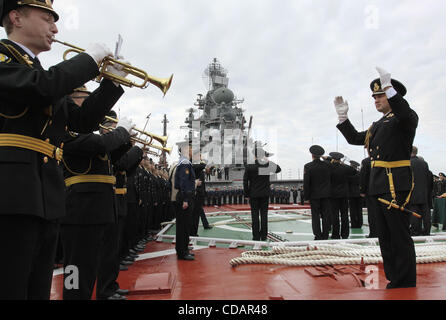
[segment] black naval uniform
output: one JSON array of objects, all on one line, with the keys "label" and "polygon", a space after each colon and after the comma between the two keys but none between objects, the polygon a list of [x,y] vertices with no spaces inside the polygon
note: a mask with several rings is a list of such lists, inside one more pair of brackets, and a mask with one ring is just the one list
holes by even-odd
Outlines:
[{"label": "black naval uniform", "polygon": [[331,193],[332,201],[332,217],[331,221],[332,225],[332,239],[348,239],[350,230],[348,212],[348,178],[356,173],[356,170],[343,164],[334,161],[331,165],[332,174],[331,181],[332,195]]},{"label": "black naval uniform", "polygon": [[362,199],[360,195],[360,178],[359,171],[356,171],[354,175],[348,177],[348,198],[350,213],[350,218],[351,228],[362,228],[363,224],[362,203]]},{"label": "black naval uniform", "polygon": [[[181,157],[175,172],[174,182],[175,187],[178,191],[175,204],[176,208],[176,252],[179,259],[184,259],[190,256],[188,248],[191,224],[194,207],[195,179],[195,173],[192,165],[190,161],[183,157]],[[183,202],[188,202],[188,208],[183,210]]]},{"label": "black naval uniform", "polygon": [[[327,240],[329,236],[331,208],[331,166],[326,162],[316,159],[304,166],[304,193],[303,198],[310,201],[312,220],[312,230],[316,240]],[[320,219],[322,219],[322,232],[321,229],[321,224]]]},{"label": "black naval uniform", "polygon": [[272,174],[281,172],[281,167],[271,162],[260,162],[256,160],[255,164],[250,164],[246,165],[243,179],[244,183],[244,195],[249,198],[251,208],[253,241],[266,241],[268,232],[268,208],[270,192],[270,175]]},{"label": "black naval uniform", "polygon": [[204,169],[207,164],[202,163],[198,164],[193,164],[194,171],[196,179],[199,179],[201,182],[201,186],[196,187],[196,194],[193,215],[192,221],[191,236],[198,236],[198,232],[199,220],[201,219],[204,229],[209,228],[209,224],[205,215],[203,207],[204,203],[204,199],[206,194],[205,185],[205,180]]},{"label": "black naval uniform", "polygon": [[427,162],[416,156],[411,158],[411,165],[413,172],[415,185],[408,208],[412,211],[416,212],[422,216],[422,220],[413,216],[411,218],[411,232],[413,236],[418,236],[422,235],[426,236],[430,234],[431,224],[431,217],[429,205],[429,181],[431,177]]},{"label": "black naval uniform", "polygon": [[[129,151],[124,154],[113,166],[116,179],[116,186],[115,193],[116,197],[117,223],[112,224],[108,227],[110,235],[110,245],[103,254],[107,259],[101,263],[106,267],[99,269],[98,279],[102,277],[102,280],[97,282],[103,284],[101,288],[97,288],[98,292],[97,296],[104,298],[112,296],[120,287],[117,281],[120,269],[120,261],[126,257],[128,252],[124,252],[123,242],[125,224],[127,213],[127,173],[131,174],[135,171],[137,166],[142,161],[143,151],[138,147],[132,147]],[[129,146],[124,145],[123,148],[127,149]]]},{"label": "black naval uniform", "polygon": [[377,211],[378,210],[377,205],[368,191],[369,185],[371,166],[371,162],[370,157],[363,159],[361,164],[360,175],[360,193],[364,195],[366,204],[367,210],[369,229],[369,233],[368,238],[377,238],[378,234],[376,221]]},{"label": "black naval uniform", "polygon": [[376,161],[390,162],[403,161],[410,161],[412,146],[418,123],[418,116],[401,94],[397,94],[388,100],[392,111],[385,115],[378,121],[374,123],[368,131],[357,132],[348,119],[337,126],[350,144],[367,146],[372,161],[368,191],[376,205],[378,209],[376,218],[380,245],[386,277],[390,282],[387,288],[406,287],[416,286],[416,264],[414,244],[409,231],[410,219],[410,214],[392,208],[388,209],[388,206],[379,202],[377,198],[383,198],[388,201],[392,201],[395,196],[398,205],[403,205],[407,200],[408,195],[412,188],[412,175],[410,166],[400,166],[391,169],[395,191],[394,196],[390,190],[389,176],[385,172],[390,170],[384,168],[382,163]]},{"label": "black naval uniform", "polygon": [[[63,218],[61,231],[64,254],[64,266],[76,266],[79,271],[79,289],[68,289],[64,287],[63,296],[64,300],[90,300],[97,277],[97,298],[106,298],[105,290],[110,285],[109,281],[115,281],[106,276],[115,270],[116,266],[110,264],[110,259],[108,247],[112,247],[117,249],[117,240],[110,236],[117,221],[117,216],[115,200],[115,187],[116,180],[112,171],[112,160],[117,161],[129,148],[122,149],[122,145],[128,145],[130,138],[128,131],[121,127],[103,135],[87,134],[72,137],[65,142],[64,167],[65,182],[67,186],[66,197],[67,216]],[[90,178],[94,178],[95,182],[86,182]]]},{"label": "black naval uniform", "polygon": [[[59,231],[58,219],[65,215],[65,191],[62,169],[53,151],[61,146],[63,137],[66,131],[89,132],[98,124],[113,104],[108,101],[119,98],[123,91],[107,80],[85,101],[85,108],[78,108],[72,100],[66,96],[74,90],[95,77],[99,73],[97,64],[88,54],[82,53],[45,71],[37,59],[31,59],[21,47],[8,40],[2,40],[0,46],[0,128],[0,184],[4,187],[0,196],[0,254],[2,258],[0,265],[0,299],[49,299],[55,250]],[[45,152],[30,149],[39,143],[44,145]],[[14,141],[22,141],[26,139],[25,145],[18,146]]]}]

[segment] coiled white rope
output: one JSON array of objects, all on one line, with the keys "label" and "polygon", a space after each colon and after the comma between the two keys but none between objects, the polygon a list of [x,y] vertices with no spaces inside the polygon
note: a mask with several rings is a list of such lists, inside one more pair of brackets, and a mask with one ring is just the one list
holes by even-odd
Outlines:
[{"label": "coiled white rope", "polygon": [[[244,264],[271,264],[291,266],[310,266],[343,265],[376,264],[382,263],[382,258],[380,248],[376,246],[363,246],[355,244],[339,244],[322,244],[317,246],[299,247],[275,247],[269,251],[247,251],[242,253],[241,257],[235,258],[230,261],[231,266],[235,267]],[[416,253],[416,263],[422,264],[442,262],[446,262],[446,244],[438,243],[424,243],[415,245]]]}]

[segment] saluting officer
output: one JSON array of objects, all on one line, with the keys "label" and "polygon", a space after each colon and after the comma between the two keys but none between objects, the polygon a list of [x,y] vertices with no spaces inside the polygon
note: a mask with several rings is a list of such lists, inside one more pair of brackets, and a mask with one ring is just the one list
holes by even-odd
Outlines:
[{"label": "saluting officer", "polygon": [[[312,155],[313,161],[304,165],[304,199],[310,200],[312,220],[312,229],[315,237],[314,240],[327,240],[329,236],[331,208],[331,204],[330,200],[331,196],[331,167],[327,162],[319,160],[326,151],[320,146],[314,145],[309,150]],[[322,220],[322,232],[321,229],[321,218]]]},{"label": "saluting officer", "polygon": [[0,265],[0,299],[49,299],[51,286],[54,257],[59,230],[58,220],[65,215],[65,191],[61,166],[63,137],[66,131],[88,132],[95,127],[124,91],[105,79],[99,88],[85,104],[85,108],[78,108],[67,95],[99,74],[98,62],[111,53],[108,49],[100,45],[89,46],[85,52],[54,66],[47,71],[43,69],[37,57],[41,52],[50,51],[54,36],[58,31],[55,22],[60,18],[52,7],[52,0],[0,0],[0,25],[4,27],[8,38],[0,41],[0,139],[0,185],[9,187],[3,188],[0,197],[0,255],[3,259]]},{"label": "saluting officer", "polygon": [[371,157],[371,167],[369,187],[369,193],[377,205],[377,221],[380,245],[386,277],[390,281],[386,288],[412,287],[416,286],[416,262],[414,244],[410,234],[410,214],[383,203],[378,199],[383,199],[403,208],[409,203],[411,192],[413,188],[413,179],[410,166],[410,158],[418,121],[418,115],[410,107],[407,101],[403,98],[407,91],[401,83],[391,78],[391,74],[377,67],[380,78],[373,81],[370,86],[377,110],[383,114],[382,118],[372,124],[368,131],[358,132],[348,120],[348,103],[341,97],[335,98],[335,106],[340,122],[337,126],[350,144],[359,145],[365,145]]}]

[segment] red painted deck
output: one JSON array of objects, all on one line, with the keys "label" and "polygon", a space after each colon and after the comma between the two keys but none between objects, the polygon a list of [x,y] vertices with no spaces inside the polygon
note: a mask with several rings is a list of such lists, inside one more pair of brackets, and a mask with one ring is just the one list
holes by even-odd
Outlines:
[{"label": "red painted deck", "polygon": [[[297,300],[392,300],[396,299],[413,300],[442,300],[446,299],[446,264],[429,264],[417,266],[417,288],[385,290],[386,282],[381,266],[379,266],[379,290],[372,290],[350,286],[344,288],[342,283],[329,277],[313,278],[304,271],[305,267],[292,267],[269,265],[243,265],[233,269],[229,264],[229,260],[240,255],[243,250],[237,249],[207,248],[194,251],[196,256],[196,261],[185,261],[177,260],[175,254],[135,262],[127,271],[121,272],[118,281],[123,289],[133,289],[138,278],[151,274],[169,272],[177,278],[171,294],[156,294],[134,295],[127,296],[129,300],[267,300],[274,299]],[[54,277],[52,294],[51,299],[61,300],[62,284],[62,275]],[[174,249],[173,245],[169,244],[152,242],[147,245],[146,253],[164,250]]]},{"label": "red painted deck", "polygon": [[[359,286],[357,281],[351,276],[334,278],[328,277],[314,277],[304,270],[309,267],[292,267],[273,265],[242,265],[232,269],[229,262],[232,258],[239,257],[244,249],[207,248],[194,250],[195,256],[195,261],[187,261],[177,260],[173,244],[152,242],[147,244],[145,252],[140,254],[140,260],[135,262],[128,270],[120,273],[118,280],[121,288],[134,291],[137,281],[149,275],[158,280],[152,281],[151,286],[163,285],[169,272],[173,280],[171,293],[142,293],[129,295],[127,300],[401,300],[446,300],[446,263],[417,265],[417,288],[398,289],[386,290],[386,281],[382,265],[378,265],[379,271],[378,289],[369,289]],[[51,299],[59,301],[62,297],[63,275],[54,276]],[[217,208],[213,207],[206,208],[206,212],[250,210],[248,205],[227,206]],[[306,209],[309,206],[282,205],[281,209],[293,208]],[[162,256],[151,258],[143,255],[162,251]],[[277,209],[273,204],[270,209]]]}]

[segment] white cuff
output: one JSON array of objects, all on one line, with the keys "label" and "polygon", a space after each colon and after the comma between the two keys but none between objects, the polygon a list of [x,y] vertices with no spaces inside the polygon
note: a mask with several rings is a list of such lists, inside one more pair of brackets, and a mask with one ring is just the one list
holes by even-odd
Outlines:
[{"label": "white cuff", "polygon": [[388,99],[392,98],[393,97],[397,94],[397,91],[392,87],[391,87],[385,91],[387,98]]}]

